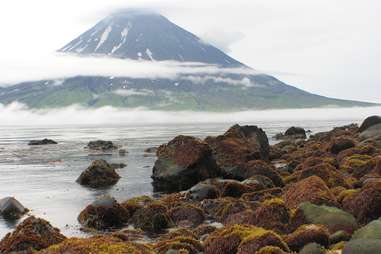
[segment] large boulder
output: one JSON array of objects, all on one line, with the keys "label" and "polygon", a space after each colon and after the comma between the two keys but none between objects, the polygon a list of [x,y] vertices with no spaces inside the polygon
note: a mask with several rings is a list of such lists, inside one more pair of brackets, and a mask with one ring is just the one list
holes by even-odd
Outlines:
[{"label": "large boulder", "polygon": [[362,132],[366,130],[372,126],[376,125],[377,124],[381,124],[381,116],[371,116],[367,118],[366,118],[361,125],[359,129],[359,132]]},{"label": "large boulder", "polygon": [[86,207],[78,216],[78,220],[83,227],[99,230],[106,230],[110,229],[119,228],[126,224],[130,217],[129,211],[122,206],[113,198],[109,196],[101,196],[95,201],[91,204]]},{"label": "large boulder", "polygon": [[60,233],[59,229],[52,227],[48,221],[31,216],[18,225],[14,232],[7,234],[0,242],[0,253],[4,254],[13,253],[32,253],[39,250],[44,249],[52,245],[57,244],[65,240],[67,238]]},{"label": "large boulder", "polygon": [[0,199],[0,215],[7,219],[17,219],[21,218],[24,214],[28,212],[28,209],[24,207],[21,203],[14,198],[12,197],[5,197],[7,198]]},{"label": "large boulder", "polygon": [[91,163],[91,164],[85,171],[81,173],[81,174],[77,180],[78,183],[82,185],[92,187],[92,188],[105,187],[113,185],[117,183],[120,178],[120,177],[116,172],[114,168],[104,160],[96,160]]},{"label": "large boulder", "polygon": [[27,144],[31,146],[38,145],[44,145],[59,144],[55,141],[50,139],[45,139],[47,138],[40,140],[32,140]]},{"label": "large boulder", "polygon": [[219,167],[222,169],[223,173],[229,174],[228,173],[241,164],[253,160],[263,160],[267,161],[269,159],[270,147],[266,133],[261,129],[256,126],[247,126],[233,125],[225,134],[215,137],[207,137],[205,140],[213,150],[213,154]]},{"label": "large boulder", "polygon": [[357,229],[358,225],[353,215],[338,208],[322,205],[320,206],[307,202],[299,205],[297,209],[294,214],[293,220],[294,228],[304,224],[315,224],[324,225],[331,232],[329,233],[334,233],[339,231],[343,231],[351,234]]},{"label": "large boulder", "polygon": [[218,168],[212,156],[212,152],[208,144],[196,138],[189,136],[178,136],[168,143],[160,146],[157,152],[158,159],[156,161],[153,170],[152,178],[155,191],[163,191],[170,192],[184,190],[188,189],[203,180],[210,178],[216,177],[220,175]]},{"label": "large boulder", "polygon": [[115,150],[119,148],[111,141],[97,140],[95,141],[90,141],[87,146],[87,147],[89,150],[100,151],[106,151]]},{"label": "large boulder", "polygon": [[307,178],[293,184],[287,185],[282,196],[284,200],[286,205],[290,208],[296,208],[300,204],[304,202],[310,202],[314,204],[321,205],[323,204],[337,206],[338,204],[336,198],[327,186],[325,182],[321,178],[317,176],[311,176]]}]

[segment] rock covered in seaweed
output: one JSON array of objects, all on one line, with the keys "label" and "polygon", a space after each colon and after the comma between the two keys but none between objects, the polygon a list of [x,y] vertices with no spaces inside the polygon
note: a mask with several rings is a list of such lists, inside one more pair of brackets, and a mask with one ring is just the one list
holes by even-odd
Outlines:
[{"label": "rock covered in seaweed", "polygon": [[52,245],[57,244],[65,240],[67,238],[60,233],[59,229],[52,227],[49,222],[42,219],[31,216],[22,222],[12,233],[8,233],[0,242],[0,253],[6,254],[11,253],[17,252],[32,253],[32,251],[41,250],[46,248]]},{"label": "rock covered in seaweed", "polygon": [[157,191],[165,191],[170,192],[184,190],[188,189],[203,180],[219,176],[220,173],[212,156],[212,152],[208,144],[196,138],[188,136],[178,136],[168,143],[159,147],[157,153],[157,159],[154,166],[152,175],[154,188]]},{"label": "rock covered in seaweed", "polygon": [[50,139],[44,138],[46,139],[38,140],[33,140],[29,141],[28,145],[32,146],[41,145],[48,145],[59,144],[55,141]]},{"label": "rock covered in seaweed", "polygon": [[87,145],[87,147],[89,150],[98,151],[110,151],[118,149],[118,147],[111,141],[98,140],[94,141],[90,141]]},{"label": "rock covered in seaweed", "polygon": [[80,213],[78,217],[78,221],[85,227],[94,229],[99,230],[107,230],[121,227],[127,223],[130,217],[130,213],[113,198],[109,196],[101,196],[95,201],[89,205]]},{"label": "rock covered in seaweed", "polygon": [[82,172],[80,176],[78,177],[77,182],[82,185],[91,187],[95,188],[104,187],[110,186],[115,184],[119,181],[120,177],[112,166],[104,160],[94,160],[91,164],[86,170]]}]

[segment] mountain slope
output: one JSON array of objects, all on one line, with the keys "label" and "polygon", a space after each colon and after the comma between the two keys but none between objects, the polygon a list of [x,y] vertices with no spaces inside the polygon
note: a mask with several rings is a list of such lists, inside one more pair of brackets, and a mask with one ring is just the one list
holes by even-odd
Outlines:
[{"label": "mountain slope", "polygon": [[123,11],[109,16],[59,50],[61,52],[85,55],[98,54],[121,58],[163,61],[164,60],[170,60],[184,62],[197,62],[221,65],[222,66],[244,66],[234,59],[228,56],[218,49],[201,41],[198,37],[171,22],[166,18],[157,14],[138,11]]},{"label": "mountain slope", "polygon": [[59,50],[60,52],[85,56],[101,55],[115,58],[154,61],[163,61],[196,62],[217,65],[223,70],[219,74],[196,73],[179,73],[174,79],[164,78],[145,78],[82,76],[64,78],[56,80],[44,80],[32,82],[27,82],[0,89],[0,103],[7,104],[18,101],[37,108],[60,107],[76,104],[92,107],[96,107],[108,105],[119,107],[144,107],[149,109],[172,110],[188,110],[231,111],[253,109],[319,107],[334,106],[373,106],[369,103],[334,99],[312,94],[288,85],[271,76],[263,74],[253,74],[245,75],[226,71],[236,68],[251,70],[247,66],[232,58],[213,46],[201,41],[198,37],[174,24],[161,15],[137,11],[123,11],[109,16]]}]

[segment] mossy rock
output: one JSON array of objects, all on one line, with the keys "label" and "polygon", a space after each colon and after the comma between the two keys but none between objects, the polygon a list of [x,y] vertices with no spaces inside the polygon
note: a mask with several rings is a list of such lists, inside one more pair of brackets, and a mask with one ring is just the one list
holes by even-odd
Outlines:
[{"label": "mossy rock", "polygon": [[285,237],[285,240],[291,250],[295,251],[299,251],[300,250],[306,245],[310,243],[317,243],[325,247],[328,247],[329,243],[329,233],[326,227],[321,225],[317,225],[311,224],[309,225],[303,225],[293,232]]},{"label": "mossy rock", "polygon": [[255,253],[257,254],[288,254],[285,251],[278,247],[274,246],[267,246],[260,249],[260,250]]},{"label": "mossy rock", "polygon": [[317,205],[308,202],[306,203],[302,203],[298,208],[297,212],[301,212],[302,216],[304,217],[305,223],[312,224],[319,224],[323,225],[327,227],[331,233],[335,233],[337,231],[342,230],[347,232],[351,234],[356,228],[357,230],[358,225],[353,215],[338,208],[322,205],[321,206]]},{"label": "mossy rock", "polygon": [[204,252],[206,254],[235,253],[240,254],[248,254],[255,253],[264,247],[269,246],[274,246],[278,247],[287,252],[290,251],[288,247],[281,237],[272,231],[267,230],[258,227],[245,225],[233,225],[218,230],[212,233],[206,240],[204,246],[205,247]]},{"label": "mossy rock", "polygon": [[173,250],[179,251],[184,250],[187,252],[185,253],[194,254],[198,254],[203,252],[203,247],[201,243],[197,240],[191,237],[177,237],[168,240],[160,241],[154,245],[154,247],[155,253],[160,254],[167,254],[169,250],[170,251],[175,251]]},{"label": "mossy rock", "polygon": [[326,254],[327,252],[327,250],[322,246],[316,243],[310,243],[303,247],[303,249],[298,253],[301,254]]},{"label": "mossy rock", "polygon": [[95,254],[106,254],[110,253],[115,254],[154,254],[155,252],[147,245],[130,242],[125,242],[117,238],[109,237],[96,237],[85,239],[76,238],[72,238],[68,239],[61,243],[50,247],[38,253],[41,254],[63,254],[61,253],[80,254],[88,253]]},{"label": "mossy rock", "polygon": [[375,239],[355,239],[357,240],[352,240],[345,244],[342,254],[379,254],[381,249],[381,240]]},{"label": "mossy rock", "polygon": [[352,236],[352,240],[359,239],[377,239],[381,240],[381,220],[374,220],[363,227],[358,229]]},{"label": "mossy rock", "polygon": [[132,217],[131,217],[130,221],[135,227],[144,230],[142,231],[157,233],[161,232],[172,225],[173,223],[167,213],[166,207],[160,204],[152,203],[136,211]]}]

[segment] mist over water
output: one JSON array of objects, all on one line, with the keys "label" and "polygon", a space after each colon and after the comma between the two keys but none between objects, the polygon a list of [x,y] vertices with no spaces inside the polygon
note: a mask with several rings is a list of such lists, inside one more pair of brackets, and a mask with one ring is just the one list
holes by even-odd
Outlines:
[{"label": "mist over water", "polygon": [[19,103],[13,103],[6,106],[0,105],[0,126],[23,125],[27,126],[56,125],[98,125],[108,124],[139,125],[154,124],[199,123],[244,123],[269,122],[315,120],[349,120],[358,121],[371,115],[380,114],[381,107],[364,107],[342,108],[322,108],[300,109],[264,110],[255,110],[236,112],[221,113],[213,112],[169,111],[158,111],[148,110],[143,108],[129,109],[114,108],[109,106],[91,109],[73,105],[69,107],[53,109],[31,109]]}]

